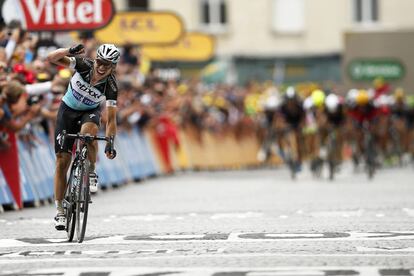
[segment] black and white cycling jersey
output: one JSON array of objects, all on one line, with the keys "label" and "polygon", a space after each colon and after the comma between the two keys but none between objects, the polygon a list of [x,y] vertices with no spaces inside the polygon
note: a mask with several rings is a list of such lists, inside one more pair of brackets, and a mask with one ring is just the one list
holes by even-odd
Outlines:
[{"label": "black and white cycling jersey", "polygon": [[117,95],[118,91],[115,76],[112,74],[107,77],[96,84],[92,86],[90,83],[93,72],[93,61],[91,60],[80,57],[70,57],[70,67],[76,71],[72,77],[66,92],[62,100],[66,105],[75,110],[90,110],[96,108],[106,99],[108,106],[116,106]]}]

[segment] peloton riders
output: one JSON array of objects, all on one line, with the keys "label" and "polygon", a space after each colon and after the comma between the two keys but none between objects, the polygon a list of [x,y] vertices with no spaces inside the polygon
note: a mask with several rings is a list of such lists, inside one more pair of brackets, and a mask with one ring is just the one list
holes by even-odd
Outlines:
[{"label": "peloton riders", "polygon": [[[55,139],[56,167],[54,181],[54,189],[57,212],[55,219],[55,228],[58,230],[65,230],[66,224],[62,202],[64,196],[66,183],[66,176],[71,160],[71,153],[74,142],[74,139],[67,139],[62,151],[59,144],[62,131],[66,130],[67,133],[80,133],[84,134],[97,135],[99,129],[101,113],[100,105],[106,99],[107,114],[106,135],[114,137],[116,133],[116,105],[118,89],[114,73],[116,65],[120,58],[120,51],[112,44],[103,44],[97,50],[95,60],[91,60],[77,56],[85,52],[84,46],[80,44],[70,48],[61,48],[49,53],[48,60],[57,65],[69,67],[75,70],[61,104],[57,116],[57,125],[55,133]],[[92,173],[90,173],[90,192],[96,192],[98,188],[98,177],[95,171],[95,166],[97,151],[97,143],[95,142],[89,146],[89,153],[90,166]],[[115,153],[107,142],[105,149],[106,156],[110,159],[115,158]],[[80,120],[81,125],[77,124]]]}]

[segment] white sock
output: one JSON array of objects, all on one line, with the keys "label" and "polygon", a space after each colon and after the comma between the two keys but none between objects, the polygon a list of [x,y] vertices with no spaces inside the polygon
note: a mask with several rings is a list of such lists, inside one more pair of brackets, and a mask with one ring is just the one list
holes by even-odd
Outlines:
[{"label": "white sock", "polygon": [[59,214],[64,214],[63,204],[62,201],[55,200],[55,203],[58,215]]}]

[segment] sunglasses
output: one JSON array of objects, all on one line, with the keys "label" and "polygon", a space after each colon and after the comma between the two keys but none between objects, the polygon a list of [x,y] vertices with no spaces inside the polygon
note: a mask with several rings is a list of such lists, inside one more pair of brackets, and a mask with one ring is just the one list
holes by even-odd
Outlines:
[{"label": "sunglasses", "polygon": [[112,67],[112,63],[110,62],[105,61],[98,59],[95,60],[95,61],[98,67],[102,66],[106,69],[108,69]]}]

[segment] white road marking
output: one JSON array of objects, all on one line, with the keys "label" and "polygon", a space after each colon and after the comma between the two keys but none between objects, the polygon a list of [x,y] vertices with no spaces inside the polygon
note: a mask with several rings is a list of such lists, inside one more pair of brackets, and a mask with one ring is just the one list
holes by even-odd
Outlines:
[{"label": "white road marking", "polygon": [[10,247],[27,246],[28,244],[28,243],[20,241],[13,239],[0,239],[0,247]]},{"label": "white road marking", "polygon": [[312,212],[310,213],[312,217],[361,217],[363,214],[364,210],[360,209],[359,210],[353,211],[330,211]]},{"label": "white road marking", "polygon": [[205,235],[204,234],[200,235],[157,235],[149,236],[154,239],[167,240],[184,239],[202,239]]},{"label": "white road marking", "polygon": [[318,237],[321,238],[323,237],[323,234],[291,234],[287,233],[288,234],[266,234],[266,237],[277,238],[290,238],[297,237],[299,235],[302,237],[307,237],[312,238],[316,237],[317,239]]},{"label": "white road marking", "polygon": [[[316,241],[320,242],[327,241],[358,241],[362,240],[366,241],[371,240],[414,240],[414,231],[396,231],[394,232],[374,232],[370,233],[358,232],[307,233],[247,233],[211,234],[183,234],[161,235],[154,235],[132,236],[122,235],[98,238],[94,238],[84,242],[85,245],[120,244],[165,243],[178,243],[183,242],[200,243],[235,242],[268,242],[293,242]],[[78,247],[78,243],[69,243],[62,239],[46,239],[51,243],[41,243],[41,238],[32,243],[28,239],[26,242],[13,239],[0,239],[0,248],[13,247],[47,247],[61,245]]]},{"label": "white road marking", "polygon": [[[400,248],[390,248],[368,247],[363,247],[359,246],[355,249],[359,252],[414,252],[414,247]],[[394,256],[392,255],[391,255],[389,256]]]},{"label": "white road marking", "polygon": [[[72,268],[68,267],[63,269],[61,268],[55,268],[31,270],[30,273],[39,274],[59,274],[63,273],[64,276],[75,275],[79,275],[83,272],[98,273],[110,273],[111,276],[124,276],[140,274],[145,274],[170,273],[167,275],[194,276],[210,276],[216,273],[235,273],[239,272],[246,273],[247,276],[265,276],[276,275],[280,276],[303,275],[326,275],[326,272],[334,271],[339,272],[355,271],[359,273],[359,275],[380,275],[379,271],[383,267],[359,267],[355,266],[351,267],[333,267],[328,266],[320,267],[289,267],[247,267],[243,268],[237,267],[197,267],[193,268],[183,267],[163,267],[159,268],[141,267],[84,267]],[[27,273],[27,270],[15,270],[13,271],[4,271],[7,273],[17,273],[15,272]]]},{"label": "white road marking", "polygon": [[247,212],[243,213],[221,213],[215,214],[210,217],[211,219],[215,219],[232,218],[238,218],[242,219],[247,218],[252,218],[263,217],[263,213],[253,212]]},{"label": "white road marking", "polygon": [[412,217],[414,217],[414,209],[406,208],[401,209],[409,216]]},{"label": "white road marking", "polygon": [[[135,250],[86,250],[82,251],[76,250],[69,250],[63,251],[59,250],[41,251],[37,250],[31,251],[21,251],[17,252],[3,253],[0,257],[0,259],[11,258],[25,258],[29,257],[50,256],[55,256],[58,258],[61,256],[79,256],[83,255],[100,256],[102,255],[113,256],[132,254],[138,254],[142,255],[143,254],[147,255],[152,254],[169,254],[178,251],[171,249],[144,249],[140,250],[139,249]],[[225,250],[225,248],[221,248],[214,252],[223,253]],[[211,251],[208,252],[212,253]]]},{"label": "white road marking", "polygon": [[[115,220],[138,221],[146,221],[146,222],[167,220],[173,218],[177,220],[181,220],[190,217],[204,216],[207,214],[200,214],[192,212],[193,213],[183,214],[178,216],[174,216],[161,214],[156,215],[152,214],[140,215],[111,215],[105,218],[101,218],[103,222],[107,223],[112,222]],[[292,213],[295,215],[301,215],[308,214],[309,216],[318,218],[323,217],[343,217],[347,218],[352,217],[360,217],[367,213],[361,209],[353,211],[343,211],[341,210],[337,211],[333,210],[307,213],[300,209]],[[218,219],[235,218],[243,219],[263,217],[266,216],[270,217],[272,215],[259,212],[247,211],[249,212],[235,213],[217,213],[209,216],[209,218],[214,220]],[[0,223],[3,223],[7,225],[13,225],[21,223],[28,224],[26,223],[41,224],[52,224],[53,222],[51,218],[27,218],[25,219],[0,219]],[[409,217],[414,217],[414,209],[406,208],[402,208],[402,211],[406,213]],[[283,219],[289,218],[288,216],[283,214],[276,217]],[[375,217],[383,217],[386,215],[378,212]],[[99,218],[95,218],[97,221]]]},{"label": "white road marking", "polygon": [[120,257],[110,258],[112,257],[105,258],[99,257],[99,259],[92,257],[75,258],[62,256],[61,258],[57,257],[51,258],[42,258],[34,257],[30,259],[26,258],[12,259],[7,258],[3,259],[0,259],[0,265],[7,264],[20,264],[37,263],[40,261],[44,263],[73,262],[92,262],[97,263],[98,261],[109,262],[115,261],[116,262],[137,260],[172,259],[195,259],[218,258],[222,259],[225,258],[249,258],[256,257],[267,258],[265,257],[273,258],[277,257],[282,258],[335,258],[368,258],[389,257],[391,256],[396,257],[413,257],[413,254],[407,253],[405,254],[401,253],[389,254],[377,253],[373,254],[363,253],[345,254],[329,253],[317,254],[273,253],[236,253],[234,254],[213,254],[183,255],[146,256],[138,256],[134,255],[130,257]]}]

